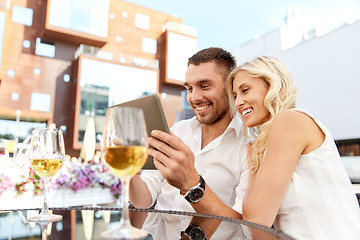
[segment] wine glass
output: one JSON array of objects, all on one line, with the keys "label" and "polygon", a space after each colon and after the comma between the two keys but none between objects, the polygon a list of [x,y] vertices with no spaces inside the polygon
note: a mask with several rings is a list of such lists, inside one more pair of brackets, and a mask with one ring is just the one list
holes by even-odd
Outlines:
[{"label": "wine glass", "polygon": [[[40,225],[41,233],[42,240],[47,240],[48,231],[48,227],[51,222],[41,221],[43,222],[36,222]],[[50,227],[51,229],[51,226]]]},{"label": "wine glass", "polygon": [[32,131],[31,137],[30,154],[30,164],[35,173],[41,177],[44,181],[44,200],[43,207],[40,213],[37,217],[31,218],[27,221],[34,222],[54,222],[62,220],[62,216],[53,214],[49,211],[47,203],[47,198],[48,188],[49,182],[52,176],[56,174],[62,166],[64,161],[65,155],[65,150],[63,137],[62,133],[60,129],[52,128],[37,128]]},{"label": "wine glass", "polygon": [[121,201],[122,205],[122,210],[120,222],[120,226],[114,229],[102,233],[102,238],[119,239],[139,239],[144,238],[149,234],[145,231],[131,226],[129,219],[128,207],[129,197],[129,184],[132,177],[142,168],[146,161],[148,156],[148,148],[146,126],[142,109],[138,108],[117,106],[108,107],[105,125],[103,133],[102,146],[102,158],[111,171],[122,181],[122,197]]}]

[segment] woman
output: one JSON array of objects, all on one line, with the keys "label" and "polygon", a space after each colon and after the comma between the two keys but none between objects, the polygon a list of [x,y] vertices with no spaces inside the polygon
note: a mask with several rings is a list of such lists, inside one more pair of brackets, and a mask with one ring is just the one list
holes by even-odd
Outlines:
[{"label": "woman", "polygon": [[248,186],[243,203],[243,219],[279,229],[297,239],[360,239],[360,212],[357,200],[349,179],[343,166],[333,138],[327,128],[312,115],[300,109],[295,109],[295,101],[297,90],[291,74],[285,65],[276,58],[263,56],[246,63],[233,70],[226,81],[230,104],[239,112],[246,127],[257,132],[257,137],[253,143],[248,145],[248,161],[250,173]]}]

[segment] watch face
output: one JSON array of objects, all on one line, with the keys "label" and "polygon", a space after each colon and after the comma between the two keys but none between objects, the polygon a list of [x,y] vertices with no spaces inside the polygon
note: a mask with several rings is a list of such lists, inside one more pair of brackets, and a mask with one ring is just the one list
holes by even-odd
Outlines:
[{"label": "watch face", "polygon": [[196,202],[200,200],[202,198],[203,194],[204,194],[202,189],[200,188],[196,188],[192,190],[190,195],[189,197],[192,202]]},{"label": "watch face", "polygon": [[193,227],[190,231],[189,233],[190,237],[191,240],[203,240],[205,237],[205,235],[202,229],[198,227]]}]

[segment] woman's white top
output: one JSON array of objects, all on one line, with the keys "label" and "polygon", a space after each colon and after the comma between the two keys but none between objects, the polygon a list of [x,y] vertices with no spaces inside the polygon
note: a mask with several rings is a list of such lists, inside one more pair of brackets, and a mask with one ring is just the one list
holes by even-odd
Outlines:
[{"label": "woman's white top", "polygon": [[325,140],[319,148],[307,154],[301,156],[299,159],[285,197],[282,202],[274,224],[275,228],[279,229],[296,239],[303,240],[313,239],[320,240],[338,239],[355,240],[360,240],[360,208],[355,194],[348,176],[342,163],[336,146],[329,130],[312,115],[300,109],[293,109],[306,114],[312,118],[325,134]]}]

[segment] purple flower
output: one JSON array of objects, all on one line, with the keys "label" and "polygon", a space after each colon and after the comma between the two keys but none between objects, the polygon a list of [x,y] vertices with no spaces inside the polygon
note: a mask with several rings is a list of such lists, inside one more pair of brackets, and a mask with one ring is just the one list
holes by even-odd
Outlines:
[{"label": "purple flower", "polygon": [[57,188],[69,188],[75,191],[82,189],[94,187],[98,187],[109,188],[114,198],[118,198],[121,193],[121,181],[113,175],[107,167],[102,163],[96,163],[93,161],[87,163],[75,162],[67,162],[60,172],[52,180],[52,184]]}]

